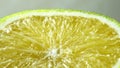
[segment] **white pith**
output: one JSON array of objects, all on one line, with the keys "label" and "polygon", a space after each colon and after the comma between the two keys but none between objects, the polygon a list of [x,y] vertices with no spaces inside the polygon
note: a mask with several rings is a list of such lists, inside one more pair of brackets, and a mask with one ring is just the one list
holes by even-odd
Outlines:
[{"label": "white pith", "polygon": [[116,63],[112,68],[119,68],[120,66],[120,57]]},{"label": "white pith", "polygon": [[21,15],[13,16],[15,17],[10,18],[3,23],[1,22],[3,24],[0,24],[0,30],[2,30],[6,25],[11,23],[12,22],[21,18],[27,17],[30,16],[28,17],[33,16],[50,16],[61,15],[64,16],[62,15],[67,16],[79,16],[87,18],[94,18],[99,20],[104,23],[108,25],[112,28],[115,29],[119,36],[120,38],[120,28],[117,24],[106,18],[102,16],[91,14],[86,13],[82,12],[64,12],[54,11],[50,11],[48,12],[29,12],[25,14]]}]

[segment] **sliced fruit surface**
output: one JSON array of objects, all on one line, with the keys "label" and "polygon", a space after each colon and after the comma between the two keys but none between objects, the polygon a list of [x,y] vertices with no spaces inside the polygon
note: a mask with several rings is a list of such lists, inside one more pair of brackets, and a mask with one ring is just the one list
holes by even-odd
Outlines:
[{"label": "sliced fruit surface", "polygon": [[118,59],[120,59],[120,24],[114,20],[110,18],[97,14],[89,12],[82,11],[64,10],[31,10],[29,11],[25,11],[5,17],[0,20],[0,68],[111,68],[117,64],[118,66]]}]

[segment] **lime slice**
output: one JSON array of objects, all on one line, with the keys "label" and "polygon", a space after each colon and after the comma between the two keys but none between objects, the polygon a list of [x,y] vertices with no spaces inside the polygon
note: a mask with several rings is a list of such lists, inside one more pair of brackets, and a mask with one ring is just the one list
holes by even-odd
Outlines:
[{"label": "lime slice", "polygon": [[90,12],[83,11],[67,10],[62,10],[56,9],[58,10],[31,10],[20,12],[9,16],[3,17],[5,18],[0,19],[0,68],[109,68],[113,67],[115,68],[116,64],[119,65],[118,63],[118,59],[120,59],[120,23],[111,18],[98,14]]}]

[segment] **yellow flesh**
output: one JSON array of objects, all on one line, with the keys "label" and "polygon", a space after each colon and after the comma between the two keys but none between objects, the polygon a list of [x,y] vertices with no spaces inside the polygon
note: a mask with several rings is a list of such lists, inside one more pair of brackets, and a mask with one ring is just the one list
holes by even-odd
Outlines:
[{"label": "yellow flesh", "polygon": [[103,23],[96,19],[80,17],[70,16],[30,16],[32,17],[28,17],[17,20],[8,25],[2,30],[0,30],[0,68],[6,67],[11,68],[15,67],[22,68],[111,68],[117,61],[120,57],[120,38],[118,38],[118,34],[111,28],[107,25]]}]

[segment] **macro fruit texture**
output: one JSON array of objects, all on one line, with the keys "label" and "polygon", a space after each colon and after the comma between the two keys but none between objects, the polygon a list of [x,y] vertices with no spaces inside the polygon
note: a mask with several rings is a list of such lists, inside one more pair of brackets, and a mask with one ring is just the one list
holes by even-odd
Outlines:
[{"label": "macro fruit texture", "polygon": [[20,12],[9,16],[3,17],[5,18],[0,19],[0,67],[3,68],[3,67],[10,68],[61,68],[110,68],[114,67],[116,68],[119,66],[120,52],[120,23],[111,18],[105,16],[90,12],[82,11],[66,10],[62,10],[59,9],[55,10],[31,10]]}]

